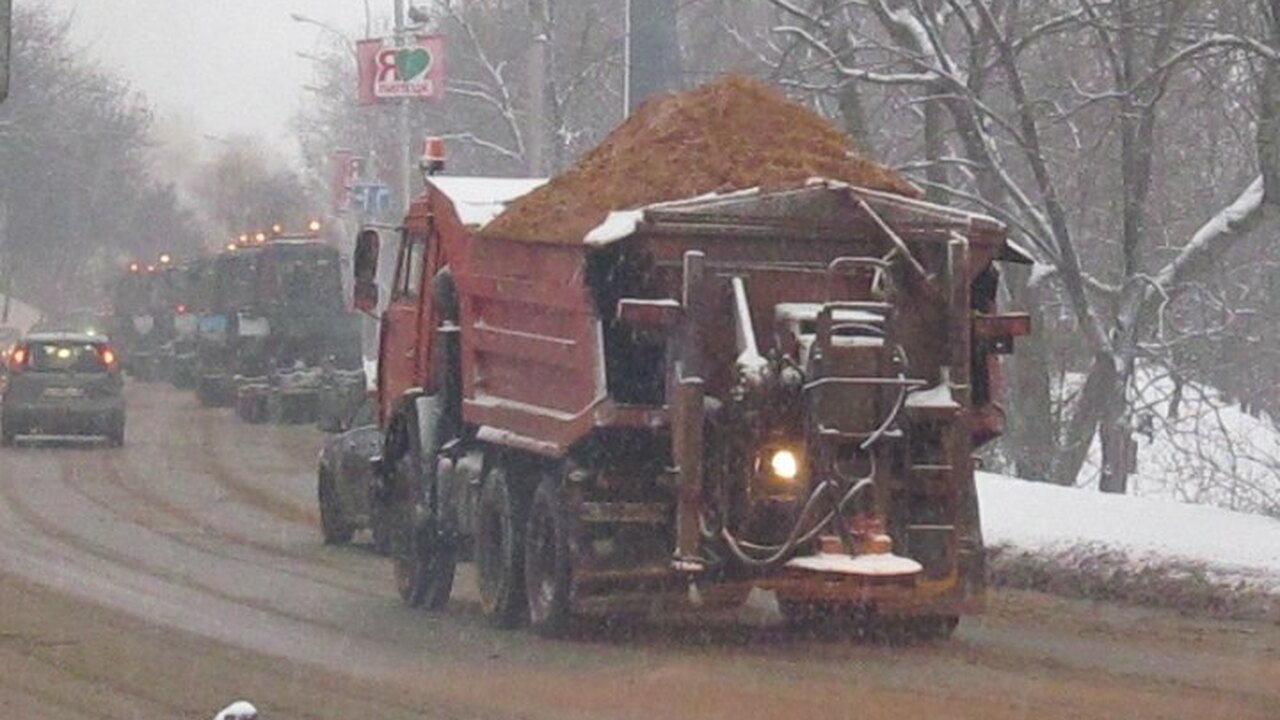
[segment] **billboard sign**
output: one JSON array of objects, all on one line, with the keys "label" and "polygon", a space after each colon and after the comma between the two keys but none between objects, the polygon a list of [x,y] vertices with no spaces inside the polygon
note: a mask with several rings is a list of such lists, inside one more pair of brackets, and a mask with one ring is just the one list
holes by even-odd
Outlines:
[{"label": "billboard sign", "polygon": [[445,90],[444,57],[444,38],[440,35],[415,35],[398,42],[390,38],[361,40],[357,45],[359,72],[359,95],[361,104],[368,105],[385,101],[405,98],[422,100],[443,98]]}]

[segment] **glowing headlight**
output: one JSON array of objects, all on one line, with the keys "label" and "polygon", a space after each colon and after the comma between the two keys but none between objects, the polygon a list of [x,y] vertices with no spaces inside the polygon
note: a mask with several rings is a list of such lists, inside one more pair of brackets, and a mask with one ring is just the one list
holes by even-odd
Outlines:
[{"label": "glowing headlight", "polygon": [[769,461],[771,469],[774,475],[781,479],[788,480],[792,480],[798,475],[799,469],[799,462],[797,456],[792,451],[783,449],[775,451],[771,456]]}]

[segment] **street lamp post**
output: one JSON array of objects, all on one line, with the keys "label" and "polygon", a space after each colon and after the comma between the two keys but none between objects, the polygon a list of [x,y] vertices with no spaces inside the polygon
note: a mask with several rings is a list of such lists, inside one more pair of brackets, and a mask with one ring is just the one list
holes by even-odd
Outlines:
[{"label": "street lamp post", "polygon": [[[407,213],[412,197],[411,161],[410,116],[409,98],[400,98],[397,110],[397,133],[400,146],[396,156],[398,175],[401,191],[402,210]],[[398,46],[406,44],[405,0],[394,0],[394,33],[395,41]]]},{"label": "street lamp post", "polygon": [[622,114],[624,119],[629,117],[631,113],[631,97],[632,49],[632,0],[625,0],[624,13],[624,37],[623,60],[623,87],[622,91],[623,103]]},{"label": "street lamp post", "polygon": [[328,23],[297,13],[290,13],[290,18],[295,22],[302,24],[308,24],[319,28],[331,34],[341,40],[354,55],[355,49],[355,44],[349,36],[343,31]]},{"label": "street lamp post", "polygon": [[[410,108],[408,98],[398,100],[397,111],[397,136],[396,141],[399,147],[396,157],[396,174],[401,193],[402,210],[407,211],[412,195],[412,141],[410,137]],[[297,13],[290,13],[291,19],[296,22],[315,26],[341,39],[354,56],[358,55],[356,45],[344,32],[325,22]],[[407,33],[405,0],[394,0],[394,40],[397,45],[405,44]],[[366,36],[372,32],[372,14],[368,0],[365,0]]]}]

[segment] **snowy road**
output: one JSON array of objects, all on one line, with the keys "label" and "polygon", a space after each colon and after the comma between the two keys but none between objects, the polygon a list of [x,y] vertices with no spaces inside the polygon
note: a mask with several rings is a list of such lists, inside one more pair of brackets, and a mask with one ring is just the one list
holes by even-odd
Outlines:
[{"label": "snowy road", "polygon": [[1280,626],[1191,620],[1159,612],[1088,604],[1023,593],[994,593],[988,615],[965,623],[951,642],[891,648],[797,635],[757,623],[651,626],[557,642],[487,628],[475,608],[473,584],[465,570],[456,600],[441,616],[406,610],[393,596],[387,562],[360,548],[323,548],[315,526],[313,467],[322,436],[308,427],[266,428],[238,424],[227,411],[201,410],[190,396],[165,387],[132,385],[130,389],[130,442],[124,450],[37,446],[0,450],[0,704],[29,717],[136,717],[144,713],[194,718],[246,693],[270,718],[339,716],[361,711],[366,717],[703,718],[855,717],[860,718],[1024,718],[1111,717],[1277,718],[1280,706]]}]

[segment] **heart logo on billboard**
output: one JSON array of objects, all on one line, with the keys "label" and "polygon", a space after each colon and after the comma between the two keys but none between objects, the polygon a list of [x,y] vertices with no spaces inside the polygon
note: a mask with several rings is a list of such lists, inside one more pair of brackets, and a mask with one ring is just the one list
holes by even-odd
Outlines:
[{"label": "heart logo on billboard", "polygon": [[406,82],[413,80],[424,74],[429,68],[432,62],[431,54],[425,48],[414,48],[412,49],[403,49],[397,52],[395,61],[397,76],[401,81]]}]

